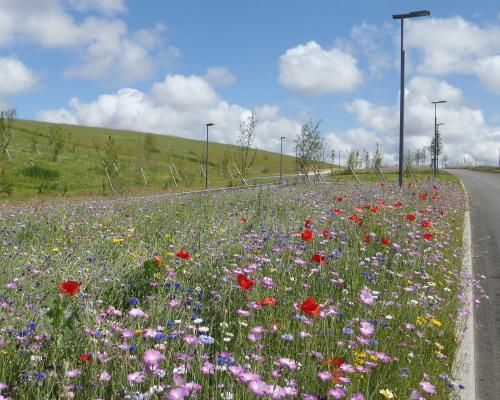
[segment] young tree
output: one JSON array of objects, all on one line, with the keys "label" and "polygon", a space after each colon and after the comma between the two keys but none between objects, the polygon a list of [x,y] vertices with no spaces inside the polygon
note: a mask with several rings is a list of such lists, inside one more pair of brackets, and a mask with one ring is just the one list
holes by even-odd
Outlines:
[{"label": "young tree", "polygon": [[382,164],[383,159],[383,155],[381,152],[381,144],[377,142],[375,151],[373,155],[372,162],[374,167],[376,168],[380,168]]},{"label": "young tree", "polygon": [[[438,130],[436,137],[435,135],[433,137],[431,141],[430,150],[431,158],[434,159],[434,165],[437,165],[435,164],[439,159],[439,155],[443,154],[442,153],[443,147],[441,135]],[[437,146],[436,143],[436,139],[437,137]],[[437,154],[437,160],[435,159]]]},{"label": "young tree", "polygon": [[105,166],[110,173],[117,172],[117,167],[118,159],[120,152],[120,148],[115,142],[111,135],[109,135],[104,147],[104,151],[105,155],[104,160],[103,159]]},{"label": "young tree", "polygon": [[16,108],[10,108],[0,112],[0,151],[4,159],[8,158],[10,159],[8,148],[14,135],[12,127],[12,123],[15,118],[16,112]]},{"label": "young tree", "polygon": [[369,169],[370,159],[370,153],[365,149],[363,149],[363,157],[365,165],[365,169]]},{"label": "young tree", "polygon": [[332,149],[330,153],[331,163],[333,164],[335,163],[336,151],[335,149]]},{"label": "young tree", "polygon": [[153,153],[158,151],[156,147],[156,142],[155,137],[151,134],[146,134],[145,138],[144,139],[144,148],[145,158],[147,162],[149,162],[152,154]]},{"label": "young tree", "polygon": [[50,132],[51,142],[51,147],[52,161],[57,161],[64,148],[65,142],[65,140],[62,132],[60,128],[56,127],[58,128],[52,128]]},{"label": "young tree", "polygon": [[252,147],[253,143],[255,139],[255,129],[257,121],[254,115],[252,114],[245,120],[240,124],[239,129],[239,134],[237,142],[237,161],[241,174],[245,176],[249,168],[251,168],[255,161],[256,155],[256,149]]},{"label": "young tree", "polygon": [[319,122],[314,123],[312,119],[309,122],[303,125],[301,132],[296,141],[296,170],[302,174],[307,174],[317,166],[321,159],[322,140],[319,128]]},{"label": "young tree", "polygon": [[348,154],[347,157],[347,164],[353,169],[357,169],[360,162],[359,157],[359,151],[354,149],[351,149]]}]

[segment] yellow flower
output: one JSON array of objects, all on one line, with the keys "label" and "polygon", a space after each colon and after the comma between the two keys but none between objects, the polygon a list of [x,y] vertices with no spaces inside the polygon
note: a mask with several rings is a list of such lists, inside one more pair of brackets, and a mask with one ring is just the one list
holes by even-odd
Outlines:
[{"label": "yellow flower", "polygon": [[378,393],[381,393],[385,398],[392,399],[394,398],[394,394],[388,389],[383,389]]},{"label": "yellow flower", "polygon": [[136,329],[135,332],[137,334],[142,334],[143,332],[143,330],[141,329]]},{"label": "yellow flower", "polygon": [[166,239],[170,239],[171,238],[171,234],[167,233],[165,233],[164,236]]},{"label": "yellow flower", "polygon": [[174,253],[172,252],[168,252],[167,251],[166,256],[170,257],[174,255]]},{"label": "yellow flower", "polygon": [[417,316],[416,320],[416,324],[420,325],[425,323],[426,321],[425,317],[419,316]]},{"label": "yellow flower", "polygon": [[435,342],[435,345],[441,352],[444,348],[444,346],[438,342]]},{"label": "yellow flower", "polygon": [[51,249],[53,250],[51,251],[55,252],[59,252],[59,248],[57,247],[55,247]]},{"label": "yellow flower", "polygon": [[408,285],[412,285],[413,283],[413,281],[409,279],[407,279],[407,283]]},{"label": "yellow flower", "polygon": [[438,320],[433,318],[433,319],[430,320],[432,323],[438,327],[439,327],[443,324]]},{"label": "yellow flower", "polygon": [[120,243],[124,241],[124,238],[114,238],[113,237],[112,242],[116,244],[116,243]]}]

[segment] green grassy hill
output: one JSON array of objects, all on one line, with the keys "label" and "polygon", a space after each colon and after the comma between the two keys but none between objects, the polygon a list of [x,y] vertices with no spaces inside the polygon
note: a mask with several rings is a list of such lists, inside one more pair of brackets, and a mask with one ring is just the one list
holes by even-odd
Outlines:
[{"label": "green grassy hill", "polygon": [[[118,194],[145,192],[149,193],[200,188],[204,187],[204,179],[200,165],[204,165],[205,155],[205,141],[139,132],[48,123],[15,119],[13,125],[14,134],[8,148],[10,158],[0,154],[0,198],[27,199],[35,197],[106,195],[113,194],[102,162],[106,163],[114,191]],[[238,158],[238,151],[236,146],[209,142],[209,187],[216,187],[241,184],[233,164]],[[280,154],[259,150],[252,168],[246,174],[246,178],[279,174]],[[283,156],[284,173],[293,173],[295,164],[293,156]],[[118,156],[114,164],[109,160],[109,137],[113,139]],[[182,181],[175,184],[169,168],[173,163]],[[149,155],[145,148],[146,137],[152,140]],[[60,143],[60,153],[54,157],[54,148]],[[233,176],[232,181],[224,165],[228,165]]]}]

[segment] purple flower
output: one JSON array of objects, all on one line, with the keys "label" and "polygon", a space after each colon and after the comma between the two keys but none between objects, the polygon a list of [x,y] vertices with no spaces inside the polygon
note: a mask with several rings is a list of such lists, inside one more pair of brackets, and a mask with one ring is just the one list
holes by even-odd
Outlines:
[{"label": "purple flower", "polygon": [[187,388],[181,387],[176,387],[169,390],[168,395],[168,400],[182,400],[187,396],[189,395],[189,391]]},{"label": "purple flower", "polygon": [[164,355],[158,351],[153,349],[151,349],[145,351],[143,357],[144,362],[148,365],[151,366],[157,366],[160,361],[165,359]]},{"label": "purple flower", "polygon": [[360,331],[362,335],[366,336],[370,336],[374,333],[375,327],[374,329],[374,325],[367,321],[361,321],[360,324],[361,326]]},{"label": "purple flower", "polygon": [[130,373],[127,375],[127,379],[129,382],[142,383],[144,379],[145,378],[143,373],[141,372],[132,372],[134,373]]},{"label": "purple flower", "polygon": [[142,310],[138,308],[133,308],[129,311],[129,315],[133,317],[147,318],[147,314]]},{"label": "purple flower", "polygon": [[340,386],[336,386],[335,388],[331,389],[328,391],[328,395],[333,397],[336,399],[341,399],[345,397],[345,393],[344,389]]},{"label": "purple flower", "polygon": [[360,293],[359,297],[360,297],[361,302],[366,305],[373,305],[374,302],[376,298],[375,297],[372,293],[369,288],[365,287],[364,287]]},{"label": "purple flower", "polygon": [[426,392],[430,394],[435,394],[436,390],[435,386],[433,386],[430,382],[426,381],[422,381],[419,383],[421,388]]},{"label": "purple flower", "polygon": [[111,379],[111,375],[106,371],[102,371],[99,377],[99,380],[104,381],[110,381]]},{"label": "purple flower", "polygon": [[317,376],[323,381],[324,381],[328,380],[332,378],[332,374],[328,371],[322,371],[317,374]]},{"label": "purple flower", "polygon": [[281,367],[286,367],[293,371],[295,371],[297,368],[297,363],[293,359],[285,358],[279,358],[275,363],[275,364],[280,366]]},{"label": "purple flower", "polygon": [[273,387],[264,382],[260,380],[253,380],[248,383],[248,387],[250,391],[257,396],[262,396],[270,394],[272,394],[273,390]]},{"label": "purple flower", "polygon": [[353,393],[350,400],[365,400],[365,398],[363,394],[359,392],[355,392],[357,393]]},{"label": "purple flower", "polygon": [[75,377],[81,374],[81,370],[79,369],[73,369],[66,372],[66,376],[70,377],[71,378]]}]

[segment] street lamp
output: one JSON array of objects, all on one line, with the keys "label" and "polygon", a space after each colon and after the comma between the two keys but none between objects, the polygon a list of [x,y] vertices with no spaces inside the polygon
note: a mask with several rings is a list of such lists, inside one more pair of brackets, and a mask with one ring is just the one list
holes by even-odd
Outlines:
[{"label": "street lamp", "polygon": [[399,185],[401,188],[403,181],[403,141],[404,119],[404,77],[405,55],[403,44],[403,23],[404,19],[425,16],[429,16],[430,12],[426,10],[421,10],[404,14],[392,15],[393,19],[399,19],[401,22],[401,66],[400,89],[400,130],[399,153]]},{"label": "street lamp", "polygon": [[435,126],[436,126],[435,139],[435,144],[434,148],[435,154],[435,173],[437,176],[438,170],[438,146],[439,148],[438,139],[438,130],[440,125],[444,125],[444,123],[436,123]]},{"label": "street lamp", "polygon": [[341,165],[340,164],[340,154],[342,151],[343,150],[339,150],[338,157],[338,161],[339,169]]},{"label": "street lamp", "polygon": [[437,137],[438,133],[437,128],[438,124],[437,123],[437,104],[440,104],[448,102],[445,100],[441,100],[437,101],[434,101],[430,103],[434,104],[435,112],[435,140],[434,157],[434,163],[435,161],[434,168],[434,177],[437,173],[437,162],[436,164],[437,158]]},{"label": "street lamp", "polygon": [[283,167],[283,139],[287,138],[285,137],[280,137],[280,184],[282,183]]},{"label": "street lamp", "polygon": [[206,149],[205,168],[205,189],[208,189],[208,135],[209,127],[216,125],[213,123],[207,123],[206,126]]}]

